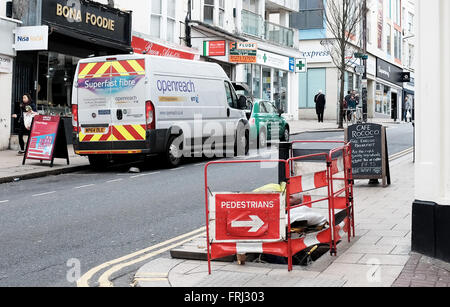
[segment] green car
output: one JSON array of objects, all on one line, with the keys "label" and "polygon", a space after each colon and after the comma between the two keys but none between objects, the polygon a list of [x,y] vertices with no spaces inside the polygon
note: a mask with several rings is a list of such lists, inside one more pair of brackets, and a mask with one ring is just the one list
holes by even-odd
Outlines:
[{"label": "green car", "polygon": [[[262,148],[266,147],[269,140],[275,141],[279,140],[283,142],[288,142],[290,138],[290,130],[289,125],[286,120],[282,116],[283,112],[276,108],[274,104],[266,100],[259,100],[257,99],[253,101],[253,109],[249,120],[250,126],[250,138],[252,141],[256,141],[258,148]],[[277,129],[277,131],[273,131],[273,129]]]}]

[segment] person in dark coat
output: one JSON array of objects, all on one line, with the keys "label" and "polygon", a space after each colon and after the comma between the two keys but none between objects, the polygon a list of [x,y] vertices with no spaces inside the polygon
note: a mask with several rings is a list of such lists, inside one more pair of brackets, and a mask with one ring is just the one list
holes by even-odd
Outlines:
[{"label": "person in dark coat", "polygon": [[316,105],[316,112],[318,117],[318,121],[323,123],[324,119],[324,114],[326,102],[326,98],[321,89],[318,94],[315,96],[314,101]]},{"label": "person in dark coat", "polygon": [[25,127],[24,113],[28,112],[27,111],[27,107],[31,107],[32,112],[37,112],[37,107],[36,105],[29,94],[25,94],[22,99],[22,103],[20,105],[20,111],[21,113],[19,115],[15,114],[12,115],[13,118],[18,118],[19,120],[19,141],[20,149],[19,154],[24,154],[25,152],[25,148],[24,135],[29,135],[30,131]]}]

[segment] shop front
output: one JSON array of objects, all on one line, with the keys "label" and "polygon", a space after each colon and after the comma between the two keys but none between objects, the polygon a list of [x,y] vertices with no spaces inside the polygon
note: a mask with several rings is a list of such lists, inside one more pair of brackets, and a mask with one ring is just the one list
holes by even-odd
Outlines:
[{"label": "shop front", "polygon": [[256,63],[241,64],[238,70],[239,71],[238,80],[246,84],[250,88],[251,94],[254,98],[273,101],[275,106],[289,115],[294,108],[289,103],[294,100],[291,94],[292,90],[290,85],[296,77],[295,70],[295,59],[263,50],[258,49],[256,55]]},{"label": "shop front", "polygon": [[402,116],[403,83],[399,81],[403,70],[398,67],[378,58],[377,61],[377,75],[375,93],[375,117],[383,117],[390,118],[394,120],[401,120]]},{"label": "shop front", "polygon": [[[77,2],[76,6],[67,7],[67,1],[59,0],[43,1],[37,12],[31,9],[22,16],[25,27],[30,16],[40,16],[35,25],[23,28],[27,31],[34,31],[38,29],[42,32],[36,37],[45,37],[46,45],[36,46],[29,46],[25,45],[18,49],[14,72],[13,108],[17,111],[21,98],[25,94],[30,94],[36,102],[39,114],[62,116],[67,124],[66,130],[70,131],[71,119],[71,105],[72,87],[77,64],[80,59],[96,56],[119,54],[124,54],[132,52],[131,43],[131,13],[122,11],[94,2],[82,0]],[[17,132],[18,126],[15,122],[13,131]],[[16,34],[16,41],[20,39]]]}]

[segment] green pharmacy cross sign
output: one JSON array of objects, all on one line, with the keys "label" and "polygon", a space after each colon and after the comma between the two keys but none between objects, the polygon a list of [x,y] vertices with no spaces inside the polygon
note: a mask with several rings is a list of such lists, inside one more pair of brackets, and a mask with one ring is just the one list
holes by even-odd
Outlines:
[{"label": "green pharmacy cross sign", "polygon": [[296,72],[298,73],[302,73],[307,71],[307,63],[306,59],[298,59],[297,58],[295,68],[296,66]]}]

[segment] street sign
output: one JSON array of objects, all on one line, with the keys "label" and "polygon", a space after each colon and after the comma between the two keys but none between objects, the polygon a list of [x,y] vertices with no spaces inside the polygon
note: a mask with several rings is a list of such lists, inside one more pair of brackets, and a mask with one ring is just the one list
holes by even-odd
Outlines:
[{"label": "street sign", "polygon": [[307,62],[306,58],[299,58],[301,59],[297,59],[296,62],[295,67],[296,73],[303,73],[307,72]]},{"label": "street sign", "polygon": [[402,74],[401,72],[400,82],[407,83],[407,82],[411,82],[411,76],[410,72],[403,72]]},{"label": "street sign", "polygon": [[365,67],[362,65],[359,65],[355,66],[355,72],[358,74],[364,74],[365,70]]},{"label": "street sign", "polygon": [[211,238],[215,243],[248,241],[257,242],[272,242],[279,241],[285,238],[286,227],[285,198],[283,194],[277,193],[250,193],[246,194],[238,193],[215,193],[210,198],[209,204],[210,212],[210,219],[209,223]]}]

